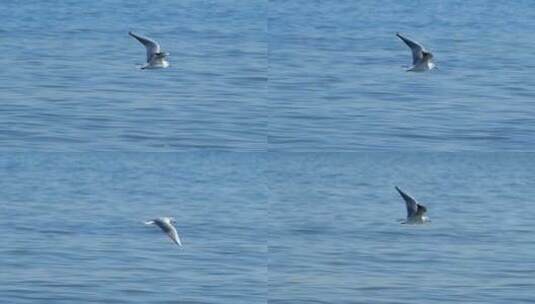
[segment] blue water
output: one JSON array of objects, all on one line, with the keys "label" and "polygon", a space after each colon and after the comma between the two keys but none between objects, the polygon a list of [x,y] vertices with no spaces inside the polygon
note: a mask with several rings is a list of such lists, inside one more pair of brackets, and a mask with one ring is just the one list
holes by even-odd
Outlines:
[{"label": "blue water", "polygon": [[[3,2],[0,46],[2,70],[0,77],[0,150],[92,151],[96,150],[145,151],[175,151],[207,149],[242,151],[359,151],[368,150],[455,151],[534,150],[535,116],[535,79],[532,74],[535,65],[535,12],[530,1],[375,1],[371,0],[353,1],[241,1],[237,0],[168,2],[159,0],[138,6],[126,1],[107,0],[94,2],[64,1]],[[171,54],[171,69],[142,72],[135,67],[144,60],[144,47],[126,34],[130,30],[153,37]],[[422,43],[434,53],[439,70],[422,74],[406,73],[402,66],[410,64],[409,49],[394,35],[398,30]]]},{"label": "blue water", "polygon": [[[105,153],[87,154],[42,154],[29,153],[25,154],[2,154],[0,162],[0,179],[2,187],[0,202],[0,300],[6,303],[265,303],[267,289],[266,282],[267,260],[267,197],[260,173],[261,169],[258,154],[234,155],[206,153],[184,154]],[[158,228],[143,225],[142,221],[164,215],[175,216],[184,247],[180,250]]]},{"label": "blue water", "polygon": [[[267,174],[270,182],[269,261],[269,303],[486,303],[533,303],[535,284],[535,228],[533,224],[535,188],[535,154],[473,153],[440,154],[404,153],[376,153],[290,154],[269,155],[270,165]],[[423,225],[402,225],[398,221],[406,216],[405,204],[394,189],[394,185],[401,187],[427,207],[431,223]]]},{"label": "blue water", "polygon": [[[100,153],[2,154],[0,165],[2,196],[0,200],[0,296],[7,303],[146,303],[155,301],[168,303],[330,303],[532,303],[535,285],[535,235],[533,199],[535,195],[535,155],[520,153],[278,153],[263,154],[206,152],[169,154],[153,153]],[[428,207],[431,224],[413,226],[400,224],[406,213],[404,203],[394,189],[396,184]],[[145,226],[141,221],[163,215],[175,216],[184,247],[180,250],[158,228]]]},{"label": "blue water", "polygon": [[[178,151],[208,148],[223,150],[256,151],[265,149],[267,120],[266,107],[266,2],[229,0],[207,1],[186,0],[173,2],[157,0],[135,5],[128,1],[105,0],[101,1],[2,1],[0,12],[0,47],[2,71],[0,75],[0,149],[6,151],[20,150],[71,151],[117,150],[126,151]],[[127,34],[130,30],[152,37],[161,43],[163,49],[171,53],[171,68],[155,71],[140,70],[136,67],[145,61],[145,48]]]},{"label": "blue water", "polygon": [[[270,149],[278,151],[357,151],[367,150],[456,151],[535,150],[535,79],[533,73],[535,63],[535,12],[532,1],[503,1],[481,0],[468,1],[366,0],[315,1],[301,0],[290,1],[272,0],[269,6],[269,77],[268,92],[270,108],[269,139]],[[434,53],[439,70],[428,73],[406,73],[403,67],[411,63],[410,50],[394,35],[398,31],[412,37]]]},{"label": "blue water", "polygon": [[[0,6],[0,173],[0,303],[215,303],[219,304],[380,303],[533,303],[535,284],[535,210],[532,206],[535,195],[535,154],[522,152],[535,151],[535,12],[532,1],[344,0],[331,1],[157,0],[137,5],[125,0],[84,1],[4,1]],[[424,44],[433,53],[439,69],[426,73],[406,73],[403,66],[410,64],[410,51],[394,34],[399,31]],[[127,31],[154,37],[170,55],[171,68],[161,70],[140,70],[146,51]],[[396,184],[427,206],[432,222],[423,226],[400,225],[406,207],[394,188]],[[159,216],[174,216],[185,247],[179,249],[160,231],[141,222]]]}]

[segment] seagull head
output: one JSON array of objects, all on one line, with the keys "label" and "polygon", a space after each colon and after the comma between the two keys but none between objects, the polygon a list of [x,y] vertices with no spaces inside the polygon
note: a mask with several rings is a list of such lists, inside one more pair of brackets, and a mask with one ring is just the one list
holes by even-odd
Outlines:
[{"label": "seagull head", "polygon": [[418,213],[423,215],[424,214],[428,211],[427,210],[425,206],[418,204],[417,205],[418,209],[417,210]]},{"label": "seagull head", "polygon": [[433,59],[433,54],[429,52],[422,52],[423,56],[423,59],[428,60]]},{"label": "seagull head", "polygon": [[166,52],[157,52],[159,53],[155,53],[155,57],[156,56],[159,58],[164,58],[170,55],[170,53]]},{"label": "seagull head", "polygon": [[176,225],[176,221],[174,217],[169,217],[169,222],[174,225],[175,223]]}]

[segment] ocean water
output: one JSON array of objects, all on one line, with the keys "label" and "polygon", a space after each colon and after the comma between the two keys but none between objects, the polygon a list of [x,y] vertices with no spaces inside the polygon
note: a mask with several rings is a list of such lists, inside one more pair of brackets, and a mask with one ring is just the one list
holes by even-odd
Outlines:
[{"label": "ocean water", "polygon": [[[206,152],[168,154],[103,152],[99,153],[3,153],[0,162],[1,197],[0,202],[0,298],[7,303],[267,303],[532,303],[535,285],[535,235],[533,201],[535,185],[535,155],[528,153],[238,153]],[[423,225],[404,225],[400,223],[406,213],[404,202],[394,190],[396,184],[427,207],[431,223]],[[184,247],[179,249],[158,228],[144,225],[141,221],[164,215],[175,216]]]},{"label": "ocean water", "polygon": [[[0,161],[0,183],[2,190],[0,201],[0,234],[2,238],[0,249],[0,299],[4,303],[265,303],[267,291],[267,198],[258,155],[246,154],[196,153],[192,154],[100,153],[89,154],[69,153],[25,154],[2,154]],[[157,227],[143,225],[144,220],[166,215],[175,217],[184,247],[179,248]]]},{"label": "ocean water", "polygon": [[[264,303],[284,304],[315,303],[533,303],[535,286],[534,169],[535,134],[535,12],[532,1],[423,1],[215,0],[153,1],[137,5],[125,0],[108,0],[93,2],[28,0],[0,4],[0,38],[0,172],[0,303],[154,303],[219,304]],[[128,34],[128,30],[154,38],[170,53],[171,68],[161,70],[140,70],[146,50]],[[424,44],[434,55],[438,69],[427,73],[405,73],[411,59],[409,49],[394,35],[398,31]],[[394,186],[398,185],[428,207],[431,224],[401,225],[407,211]],[[141,222],[159,216],[174,216],[185,247],[179,249],[160,230]]]},{"label": "ocean water", "polygon": [[[0,96],[0,150],[7,151],[177,151],[207,149],[242,151],[378,151],[519,151],[534,150],[535,116],[534,92],[535,44],[535,12],[530,1],[382,1],[363,0],[359,1],[251,1],[235,0],[170,2],[158,0],[140,6],[121,0],[107,0],[95,2],[61,1],[3,2],[0,48],[1,53]],[[144,48],[126,33],[131,30],[152,37],[171,53],[171,69],[143,72],[135,67],[144,61]],[[410,51],[394,34],[399,31],[422,43],[434,53],[439,70],[423,74],[406,73],[402,66],[410,64]]]},{"label": "ocean water", "polygon": [[[204,1],[189,0],[172,2],[159,0],[136,4],[123,0],[85,1],[3,1],[0,10],[0,45],[2,72],[0,76],[0,150],[7,151],[118,151],[178,151],[204,149],[251,151],[264,150],[267,141],[266,86],[267,69],[266,2],[230,0]],[[129,30],[151,37],[160,42],[164,50],[171,53],[171,67],[163,70],[141,70],[136,67],[145,62],[145,48],[128,34]]]},{"label": "ocean water", "polygon": [[[269,303],[486,303],[533,303],[535,283],[535,235],[533,199],[535,195],[535,155],[514,153],[373,153],[275,153],[270,155],[267,173],[270,187],[269,202]],[[404,203],[393,185],[399,186],[427,207],[431,223],[423,225],[403,225],[398,221],[407,215]]]},{"label": "ocean water", "polygon": [[[269,4],[269,73],[268,92],[270,111],[268,143],[271,150],[282,151],[522,151],[535,150],[535,88],[535,51],[535,12],[532,1],[453,0],[449,1],[389,0],[291,1],[271,0]],[[410,50],[394,34],[401,32],[421,43],[433,53],[439,69],[428,73],[407,73],[403,67],[411,64]]]}]

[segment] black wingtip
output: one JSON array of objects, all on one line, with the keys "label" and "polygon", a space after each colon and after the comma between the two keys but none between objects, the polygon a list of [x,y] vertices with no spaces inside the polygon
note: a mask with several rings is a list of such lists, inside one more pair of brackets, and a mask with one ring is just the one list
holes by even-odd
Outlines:
[{"label": "black wingtip", "polygon": [[396,185],[395,188],[400,195],[405,199],[406,199],[410,198],[408,194],[407,194],[402,190],[398,187]]}]

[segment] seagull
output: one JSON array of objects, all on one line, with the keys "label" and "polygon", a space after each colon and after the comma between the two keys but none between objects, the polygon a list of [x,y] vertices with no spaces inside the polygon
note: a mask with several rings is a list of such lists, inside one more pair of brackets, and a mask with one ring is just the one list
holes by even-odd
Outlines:
[{"label": "seagull", "polygon": [[419,204],[414,198],[404,192],[396,186],[395,188],[399,193],[405,201],[407,209],[407,220],[402,224],[422,224],[429,221],[428,217],[425,214],[427,210],[424,206]]},{"label": "seagull", "polygon": [[166,58],[171,54],[161,51],[160,46],[157,42],[149,38],[137,35],[132,32],[129,32],[129,35],[133,37],[145,46],[147,54],[146,64],[140,68],[143,69],[149,69],[166,68],[170,65]]},{"label": "seagull", "polygon": [[403,36],[399,33],[396,33],[396,36],[400,38],[404,42],[408,45],[412,52],[413,61],[411,67],[406,71],[422,72],[430,70],[435,68],[435,64],[432,62],[433,54],[425,49],[422,45],[415,41],[409,39]]},{"label": "seagull", "polygon": [[182,246],[182,244],[179,236],[176,229],[172,224],[176,224],[175,218],[171,217],[161,217],[151,220],[143,222],[147,225],[156,225],[160,228],[171,238],[174,243],[180,246]]}]

